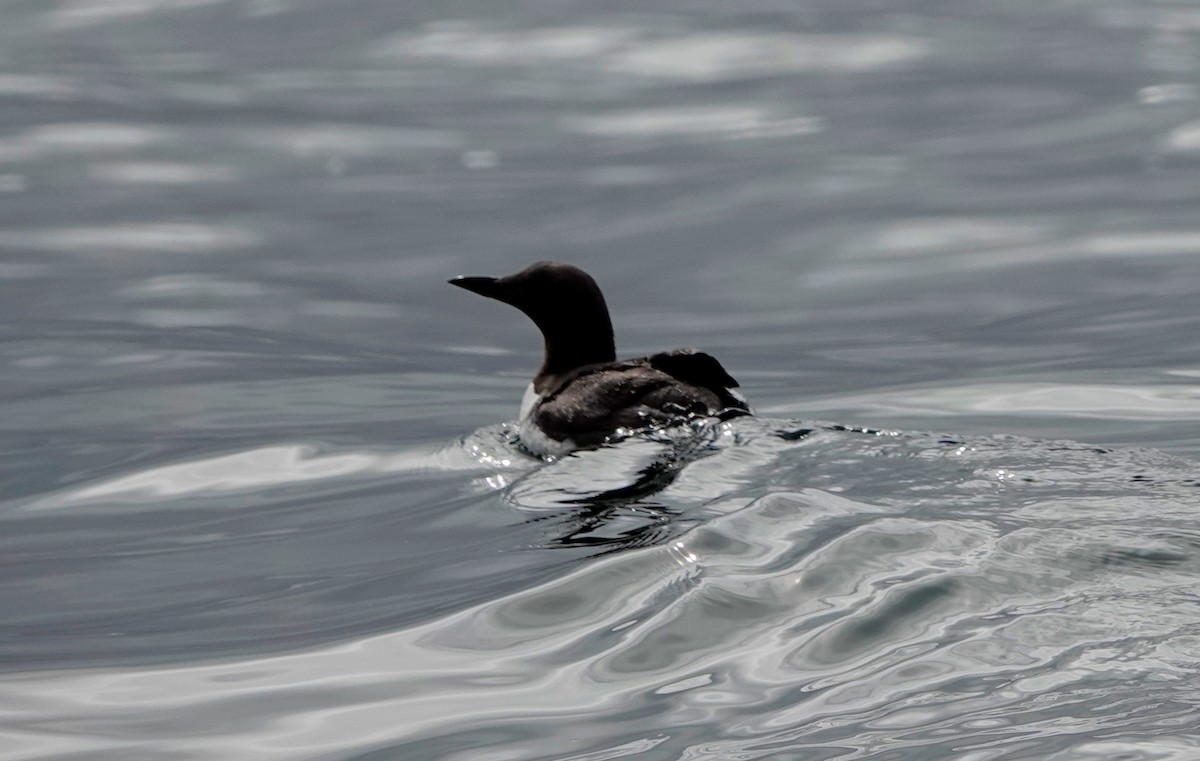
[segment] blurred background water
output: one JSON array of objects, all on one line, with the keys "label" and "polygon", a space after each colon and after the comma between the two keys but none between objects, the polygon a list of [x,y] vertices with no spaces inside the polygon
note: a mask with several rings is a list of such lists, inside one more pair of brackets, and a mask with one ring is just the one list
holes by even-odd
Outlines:
[{"label": "blurred background water", "polygon": [[[1200,277],[1200,6],[1189,0],[1012,0],[1008,2],[619,0],[401,3],[394,0],[24,0],[0,13],[0,759],[965,759],[1191,759],[1200,755],[1200,487],[1200,328],[1195,293]],[[505,274],[543,257],[588,268],[606,290],[622,355],[694,344],[714,353],[741,382],[759,417],[540,463],[512,448],[507,427],[541,349],[535,329],[520,314],[445,286],[453,274]],[[637,497],[613,497],[650,465],[663,477]]]}]

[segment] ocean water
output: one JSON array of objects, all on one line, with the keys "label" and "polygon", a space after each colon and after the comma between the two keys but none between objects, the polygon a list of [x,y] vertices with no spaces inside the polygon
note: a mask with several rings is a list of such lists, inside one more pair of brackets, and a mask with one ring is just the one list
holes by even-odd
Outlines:
[{"label": "ocean water", "polygon": [[[898,2],[392,2],[353,0],[65,0],[6,3],[0,21],[0,761],[55,759],[663,760],[1191,760],[1200,753],[1200,313],[1200,6],[1176,1]],[[692,345],[714,353],[740,382],[757,416],[650,434],[544,463],[513,447],[511,421],[541,348],[536,331],[517,311],[444,285],[455,274],[506,274],[542,257],[569,260],[592,272],[607,293],[622,355]]]}]

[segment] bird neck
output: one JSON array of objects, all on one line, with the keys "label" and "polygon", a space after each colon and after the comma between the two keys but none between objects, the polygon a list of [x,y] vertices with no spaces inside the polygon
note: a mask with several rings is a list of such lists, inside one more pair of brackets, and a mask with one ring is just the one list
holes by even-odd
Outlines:
[{"label": "bird neck", "polygon": [[544,393],[566,374],[588,365],[615,361],[616,357],[612,326],[609,317],[605,314],[594,319],[571,324],[560,329],[543,329],[544,341],[544,358],[533,383],[538,393]]}]

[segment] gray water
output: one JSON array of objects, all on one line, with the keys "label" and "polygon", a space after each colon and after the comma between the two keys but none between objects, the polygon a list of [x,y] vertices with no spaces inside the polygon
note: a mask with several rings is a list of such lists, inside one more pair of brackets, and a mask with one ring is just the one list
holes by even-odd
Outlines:
[{"label": "gray water", "polygon": [[[394,0],[28,0],[0,12],[0,759],[665,760],[1192,759],[1200,755],[1200,316],[1200,7],[1191,2],[648,1],[399,3]],[[608,293],[621,354],[697,345],[722,359],[759,415],[658,434],[544,463],[514,448],[510,423],[541,346],[519,313],[444,285],[453,274],[507,274],[538,258],[567,259],[591,271]]]}]

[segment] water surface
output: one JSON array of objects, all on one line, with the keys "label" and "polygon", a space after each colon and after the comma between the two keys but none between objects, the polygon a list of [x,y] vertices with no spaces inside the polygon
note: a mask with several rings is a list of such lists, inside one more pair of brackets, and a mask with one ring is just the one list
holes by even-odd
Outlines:
[{"label": "water surface", "polygon": [[[346,759],[1189,759],[1196,755],[1200,371],[1197,309],[1200,16],[1180,3],[775,3],[453,3],[76,0],[9,4],[0,17],[0,671],[0,759],[99,758]],[[623,355],[692,344],[714,353],[741,382],[759,417],[641,439],[543,464],[512,447],[508,426],[541,346],[519,313],[444,285],[455,274],[504,274],[542,257],[567,259],[591,271],[607,292]]]}]

